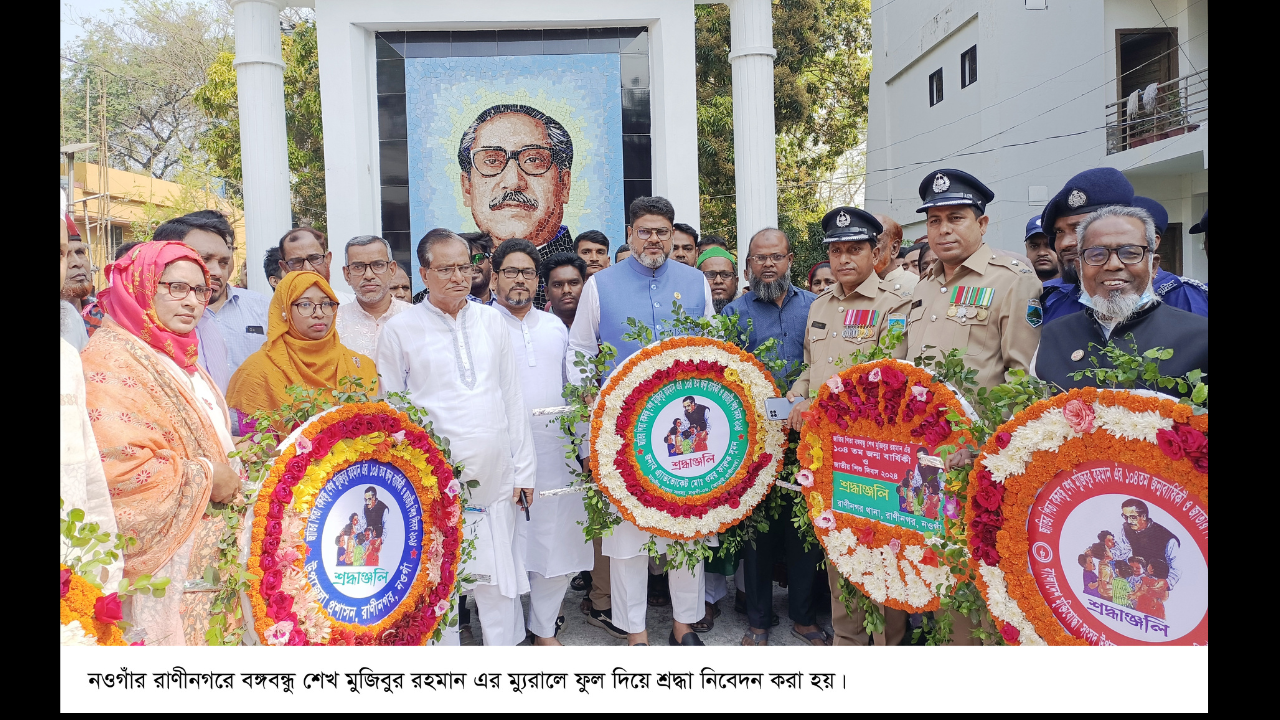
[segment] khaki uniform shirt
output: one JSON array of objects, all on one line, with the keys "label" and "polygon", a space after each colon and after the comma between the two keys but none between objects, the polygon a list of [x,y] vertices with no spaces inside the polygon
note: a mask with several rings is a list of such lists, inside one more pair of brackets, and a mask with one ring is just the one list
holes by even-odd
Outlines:
[{"label": "khaki uniform shirt", "polygon": [[[846,295],[838,282],[819,294],[810,307],[804,342],[804,360],[808,367],[797,379],[790,391],[793,395],[808,398],[811,385],[815,387],[849,365],[850,356],[856,351],[869,351],[887,330],[891,317],[900,322],[905,320],[907,310],[913,296],[906,284],[883,281],[873,272],[857,289]],[[848,310],[870,310],[881,311],[874,326],[858,332],[856,328],[850,328],[853,332],[845,333],[845,318]],[[906,347],[904,341],[892,352],[893,356],[900,359],[905,357]],[[885,290],[886,282],[891,289],[895,284],[901,286],[896,290]],[[844,360],[838,368],[837,360]]]},{"label": "khaki uniform shirt", "polygon": [[891,292],[900,293],[904,291],[911,294],[919,281],[919,276],[911,272],[904,269],[899,265],[895,265],[893,269],[881,279],[880,284],[881,289]]},{"label": "khaki uniform shirt", "polygon": [[[979,386],[989,388],[1006,381],[1008,369],[1027,370],[1039,342],[1042,311],[1039,302],[1041,283],[1027,263],[1005,256],[995,255],[984,242],[958,269],[949,282],[945,277],[942,262],[933,263],[917,284],[909,311],[906,335],[907,355],[909,359],[922,355],[924,345],[935,346],[929,353],[940,357],[953,348],[965,348],[964,360],[969,368],[979,370],[976,379]],[[953,309],[952,294],[958,286],[991,290],[985,308],[974,304]]]}]

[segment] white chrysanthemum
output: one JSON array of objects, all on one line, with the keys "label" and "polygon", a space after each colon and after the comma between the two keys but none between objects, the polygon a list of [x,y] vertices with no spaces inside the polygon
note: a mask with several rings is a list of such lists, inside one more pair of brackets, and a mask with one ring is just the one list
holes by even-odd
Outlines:
[{"label": "white chrysanthemum", "polygon": [[1012,433],[1008,447],[984,458],[983,463],[992,474],[993,481],[1002,483],[1006,478],[1022,474],[1035,451],[1054,450],[1069,438],[1076,436],[1060,409],[1055,408],[1045,412],[1041,417],[1027,423]]},{"label": "white chrysanthemum", "polygon": [[[906,558],[898,562],[902,570],[906,588],[906,602],[915,607],[921,607],[931,602],[934,596],[930,589],[915,572],[911,563]],[[922,555],[922,549],[917,546],[912,546],[908,551],[915,549]],[[909,554],[904,551],[904,555]]]},{"label": "white chrysanthemum", "polygon": [[87,634],[79,620],[73,620],[69,625],[60,625],[60,646],[97,646],[97,641],[95,636]]},{"label": "white chrysanthemum", "polygon": [[1128,440],[1140,440],[1155,444],[1157,440],[1157,432],[1162,429],[1168,430],[1173,427],[1173,420],[1164,416],[1157,412],[1134,412],[1122,406],[1105,406],[1095,402],[1095,422],[1097,426],[1120,438]]},{"label": "white chrysanthemum", "polygon": [[912,545],[904,547],[903,551],[903,556],[915,563],[921,562],[924,552],[924,548],[917,545]]},{"label": "white chrysanthemum", "polygon": [[1036,633],[1034,627],[1008,593],[1004,575],[1000,567],[987,565],[985,562],[979,561],[979,572],[988,586],[987,599],[988,608],[993,617],[1013,625],[1020,633],[1019,644],[1041,646],[1046,645],[1045,641]]}]

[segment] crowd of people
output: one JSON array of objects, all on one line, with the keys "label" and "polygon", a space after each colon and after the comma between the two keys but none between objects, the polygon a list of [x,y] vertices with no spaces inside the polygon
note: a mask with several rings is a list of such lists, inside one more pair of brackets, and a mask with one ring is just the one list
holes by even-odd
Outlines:
[{"label": "crowd of people", "polygon": [[[795,239],[773,227],[733,244],[678,222],[672,204],[662,197],[637,197],[629,207],[625,239],[618,247],[597,229],[576,235],[570,252],[547,252],[530,241],[434,228],[415,247],[423,290],[414,296],[409,269],[394,260],[389,242],[375,235],[354,236],[343,245],[341,273],[353,296],[330,286],[333,255],[325,233],[305,226],[289,230],[263,259],[271,296],[232,285],[234,232],[220,212],[206,210],[170,219],[146,242],[121,246],[96,293],[85,243],[60,207],[61,279],[62,497],[105,529],[137,538],[124,557],[123,576],[199,577],[212,541],[205,506],[241,494],[246,471],[232,454],[255,431],[289,431],[256,426],[253,414],[285,405],[288,387],[336,388],[340,378],[357,378],[369,393],[404,392],[428,412],[467,480],[479,481],[469,501],[484,519],[470,518],[476,545],[469,569],[480,581],[465,590],[479,613],[485,645],[556,645],[569,589],[585,592],[581,607],[590,624],[633,645],[648,645],[647,607],[670,605],[673,622],[668,644],[695,647],[713,626],[734,575],[735,607],[748,618],[742,645],[766,645],[779,619],[772,609],[775,579],[788,587],[789,632],[811,645],[900,644],[911,622],[906,613],[885,607],[885,631],[869,638],[860,611],[846,611],[830,564],[821,578],[821,547],[805,546],[791,522],[775,523],[728,564],[661,571],[645,546],[667,544],[625,520],[604,539],[587,542],[578,524],[586,517],[580,495],[539,495],[571,483],[558,425],[530,411],[560,405],[563,385],[581,379],[576,354],[595,356],[603,342],[617,348],[617,363],[641,348],[627,333],[629,318],[655,329],[673,316],[673,298],[692,316],[736,315],[750,351],[773,339],[786,366],[774,376],[794,404],[786,425],[799,432],[812,394],[856,351],[869,349],[893,329],[904,333],[894,358],[960,348],[980,387],[993,388],[1021,369],[1066,389],[1095,382],[1072,373],[1090,367],[1099,346],[1131,334],[1139,352],[1159,345],[1175,352],[1161,367],[1166,376],[1207,369],[1207,286],[1160,269],[1157,255],[1169,218],[1159,203],[1139,197],[1119,170],[1097,167],[1074,176],[1026,227],[1025,255],[996,249],[984,242],[992,193],[977,177],[949,168],[929,172],[919,185],[927,236],[906,246],[899,222],[852,207],[834,207],[821,221],[827,260],[808,268],[793,268]],[[1079,557],[1090,592],[1155,608],[1175,581],[1166,558],[1116,555],[1102,539]],[[182,592],[160,598],[132,596],[125,617],[145,630],[149,644],[185,644]],[[936,477],[905,478],[899,492],[903,510],[936,519],[940,495]],[[338,536],[344,564],[367,565],[373,538]],[[697,428],[675,424],[666,438],[672,455],[699,449]],[[465,601],[460,626],[447,630],[444,643],[473,642]],[[955,615],[953,643],[972,643],[968,617]],[[830,604],[834,638],[817,620]],[[961,450],[948,462],[969,463],[973,454]],[[1207,232],[1207,215],[1191,232]]]}]

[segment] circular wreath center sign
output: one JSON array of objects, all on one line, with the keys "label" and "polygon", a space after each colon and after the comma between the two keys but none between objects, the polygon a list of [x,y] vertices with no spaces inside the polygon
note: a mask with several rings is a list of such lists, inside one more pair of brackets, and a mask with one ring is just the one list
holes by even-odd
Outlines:
[{"label": "circular wreath center sign", "polygon": [[1117,644],[1145,644],[1178,641],[1182,644],[1206,644],[1208,639],[1208,513],[1179,486],[1133,465],[1111,461],[1090,461],[1060,472],[1040,491],[1028,525],[1028,560],[1035,581],[1060,623],[1087,636],[1107,637]]},{"label": "circular wreath center sign", "polygon": [[405,473],[389,463],[367,460],[354,463],[337,474],[316,497],[306,532],[309,568],[326,608],[335,619],[359,625],[377,624],[403,600],[418,572],[421,541],[421,505]]},{"label": "circular wreath center sign", "polygon": [[636,422],[636,450],[642,472],[653,483],[667,492],[681,497],[706,493],[729,480],[746,459],[748,447],[746,440],[748,430],[747,415],[740,397],[720,384],[705,380],[679,380],[662,385],[645,403]]},{"label": "circular wreath center sign", "polygon": [[726,342],[703,337],[677,337],[655,343],[630,356],[605,382],[593,413],[591,465],[601,491],[627,521],[656,536],[685,541],[720,532],[740,522],[767,493],[774,480],[786,447],[785,433],[780,422],[766,422],[765,399],[779,395],[769,372],[754,356]]}]

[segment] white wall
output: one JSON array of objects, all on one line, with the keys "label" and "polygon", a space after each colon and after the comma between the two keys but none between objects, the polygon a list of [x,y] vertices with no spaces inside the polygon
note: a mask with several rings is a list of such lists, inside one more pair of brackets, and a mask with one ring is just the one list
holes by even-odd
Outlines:
[{"label": "white wall", "polygon": [[[1115,100],[1115,28],[1162,26],[1149,0],[1048,0],[1047,10],[1028,10],[1017,0],[914,0],[910,2],[872,1],[873,52],[868,137],[866,206],[870,211],[891,215],[903,225],[907,240],[924,235],[917,186],[932,170],[947,167],[970,172],[991,187],[997,198],[987,209],[992,219],[986,238],[994,247],[1022,251],[1025,221],[1044,210],[1042,204],[1029,202],[1029,190],[1042,185],[1050,197],[1073,175],[1092,166],[1119,166],[1117,156],[1107,156],[1105,145],[1105,106]],[[1204,32],[1185,46],[1189,58],[1180,55],[1179,72],[1207,67],[1207,0],[1188,7],[1187,0],[1154,0],[1171,26],[1178,26],[1180,42]],[[1181,167],[1167,181],[1201,189],[1167,194],[1174,221],[1183,221],[1207,195],[1207,149],[1201,173]],[[977,40],[979,67],[977,84],[960,89],[959,56]],[[1196,241],[1184,249],[1184,273],[1189,265],[1197,277],[1207,278],[1207,262]],[[927,77],[941,66],[944,77],[944,101],[930,108]],[[1138,167],[1150,161],[1144,157],[1125,160]],[[1150,160],[1168,159],[1168,153]]]},{"label": "white wall", "polygon": [[[355,235],[381,232],[375,65],[373,33],[379,31],[450,30],[648,26],[650,33],[653,193],[669,198],[685,221],[698,227],[698,195],[693,2],[689,0],[631,0],[622,3],[599,0],[487,0],[481,4],[449,0],[315,0],[323,110],[328,228],[336,247]],[[338,273],[334,274],[335,285],[345,287]]]}]

